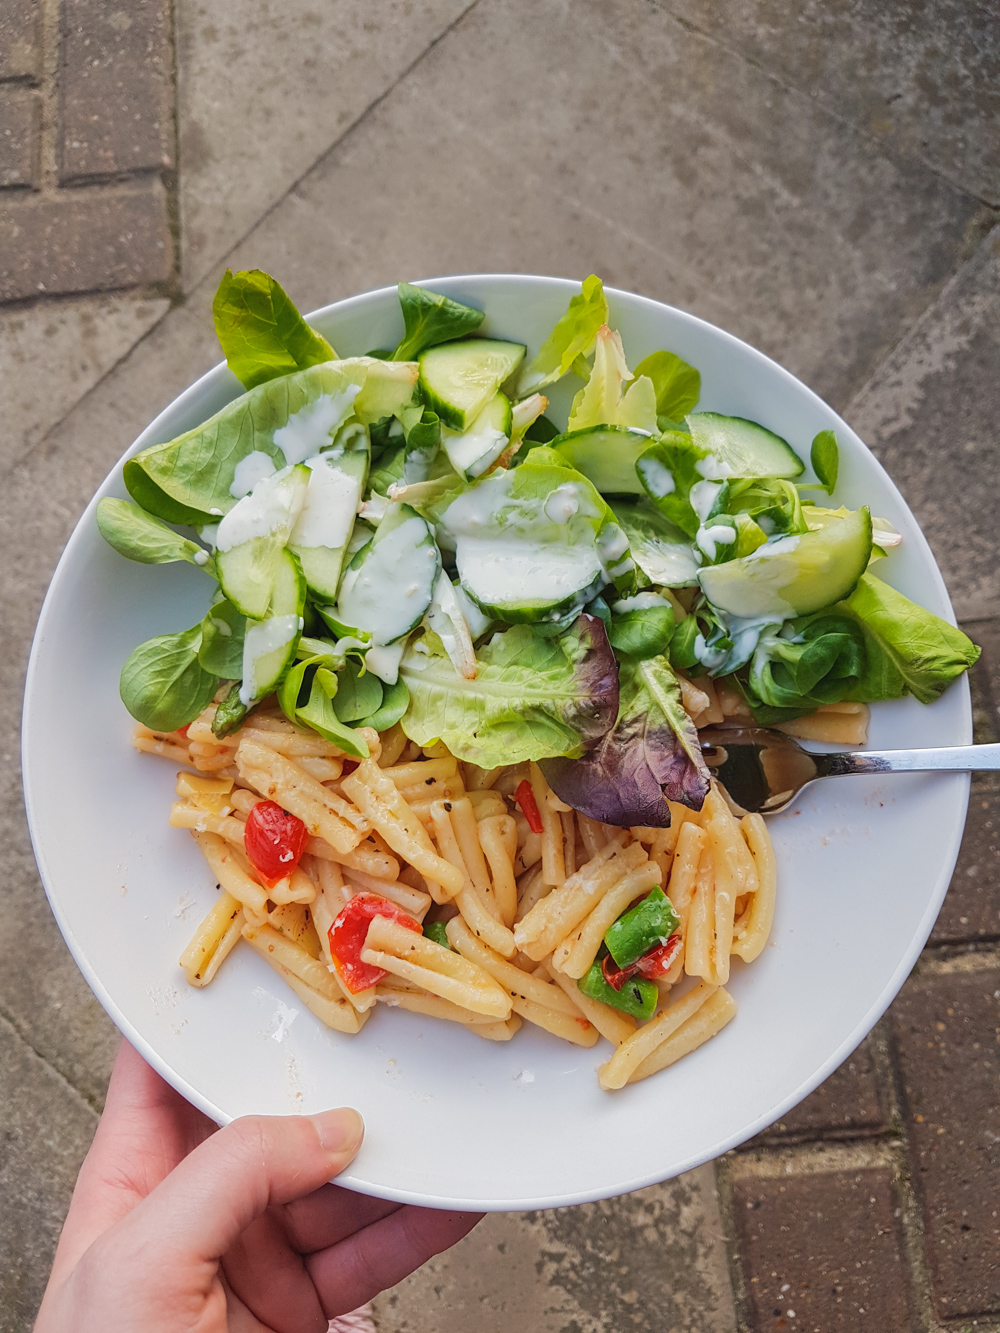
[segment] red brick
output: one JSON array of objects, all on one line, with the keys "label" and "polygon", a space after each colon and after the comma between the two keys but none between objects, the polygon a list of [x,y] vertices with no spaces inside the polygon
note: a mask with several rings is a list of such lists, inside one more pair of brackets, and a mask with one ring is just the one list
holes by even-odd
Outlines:
[{"label": "red brick", "polygon": [[936,1306],[942,1318],[1000,1312],[1000,1050],[1000,966],[977,971],[918,975],[907,983],[891,1010],[904,1084],[907,1134],[910,1142],[915,1183],[924,1213],[925,1244]]},{"label": "red brick", "polygon": [[31,187],[37,182],[38,142],[40,119],[37,95],[27,89],[13,88],[0,88],[0,187]]},{"label": "red brick", "polygon": [[886,1168],[865,1168],[860,1170],[737,1180],[734,1189],[734,1208],[740,1258],[754,1333],[781,1329],[837,1333],[871,1328],[872,1333],[909,1333],[912,1328],[906,1265],[891,1174]]},{"label": "red brick", "polygon": [[1000,937],[1000,791],[976,785],[971,792],[966,828],[959,857],[949,890],[931,936],[932,943],[956,942]]},{"label": "red brick", "polygon": [[773,1141],[793,1137],[811,1137],[824,1132],[855,1132],[881,1129],[885,1124],[871,1053],[867,1040],[813,1093],[755,1140]]},{"label": "red brick", "polygon": [[13,300],[44,293],[64,293],[112,289],[165,281],[172,271],[173,255],[164,190],[158,180],[148,180],[136,185],[95,190],[64,190],[53,196],[9,195],[0,200],[0,300]]},{"label": "red brick", "polygon": [[41,5],[38,0],[0,0],[0,80],[16,78],[36,78],[40,72],[41,59],[40,40]]},{"label": "red brick", "polygon": [[63,11],[63,42],[61,75],[61,136],[60,181],[74,182],[138,170],[157,169],[171,165],[171,105],[169,26],[164,0],[136,0],[125,6],[118,0],[65,0]]}]

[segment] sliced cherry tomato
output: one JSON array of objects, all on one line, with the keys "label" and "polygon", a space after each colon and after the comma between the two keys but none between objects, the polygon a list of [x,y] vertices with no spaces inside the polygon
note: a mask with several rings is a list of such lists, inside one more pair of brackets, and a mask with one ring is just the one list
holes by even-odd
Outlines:
[{"label": "sliced cherry tomato", "polygon": [[342,776],[348,776],[358,767],[359,761],[348,758],[345,758],[342,762]]},{"label": "sliced cherry tomato", "polygon": [[361,958],[369,928],[373,919],[378,916],[386,917],[421,935],[422,926],[392,902],[375,894],[361,893],[351,898],[330,927],[328,933],[331,955],[340,978],[352,993],[358,993],[378,983],[388,974],[384,969],[364,963]]},{"label": "sliced cherry tomato", "polygon": [[308,842],[309,835],[305,825],[300,819],[284,810],[275,801],[265,800],[253,806],[246,821],[244,843],[248,858],[265,886],[270,888],[289,876],[297,866]]},{"label": "sliced cherry tomato", "polygon": [[680,952],[683,945],[681,934],[675,933],[664,943],[656,946],[626,968],[618,968],[610,954],[606,955],[601,961],[601,968],[604,978],[614,990],[620,991],[626,982],[637,976],[652,980],[665,975]]},{"label": "sliced cherry tomato", "polygon": [[191,724],[189,723],[177,729],[177,734],[187,738],[188,734],[189,727]]},{"label": "sliced cherry tomato", "polygon": [[532,832],[540,835],[543,831],[543,824],[536,800],[531,785],[527,780],[523,780],[516,789],[514,798],[523,813]]}]

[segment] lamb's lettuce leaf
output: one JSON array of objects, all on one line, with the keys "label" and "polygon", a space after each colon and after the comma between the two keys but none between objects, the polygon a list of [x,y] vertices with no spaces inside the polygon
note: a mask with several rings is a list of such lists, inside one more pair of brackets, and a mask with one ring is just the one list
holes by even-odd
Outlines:
[{"label": "lamb's lettuce leaf", "polygon": [[[697,445],[689,434],[678,431],[667,431],[639,457],[635,465],[637,474],[650,499],[668,519],[690,538],[696,537],[702,521],[690,500],[692,487],[706,480],[698,465],[708,457],[708,452]],[[715,495],[713,505],[706,518],[706,522],[725,509],[730,483],[723,482]]]},{"label": "lamb's lettuce leaf", "polygon": [[560,379],[594,351],[598,330],[608,322],[609,311],[601,280],[593,274],[582,282],[580,293],[571,298],[568,308],[559,320],[533,360],[526,368],[520,380],[519,391],[522,396],[532,393],[543,386]]},{"label": "lamb's lettuce leaf", "polygon": [[419,643],[407,649],[399,672],[409,691],[410,701],[401,725],[408,736],[422,746],[439,739],[458,757],[486,768],[561,755],[580,755],[611,726],[618,710],[618,670],[601,620],[583,613],[561,636],[545,637],[523,624],[497,634],[479,650],[476,679],[463,679],[446,656],[418,651]]},{"label": "lamb's lettuce leaf", "polygon": [[682,423],[687,414],[695,409],[700,397],[701,380],[699,371],[672,352],[661,350],[647,357],[636,366],[634,374],[635,379],[645,376],[651,380],[656,394],[656,410],[660,429],[677,428],[677,423]]},{"label": "lamb's lettuce leaf", "polygon": [[571,432],[602,424],[615,425],[640,430],[652,435],[658,432],[656,393],[653,383],[647,376],[633,378],[626,362],[619,333],[604,325],[597,331],[593,366],[587,383],[574,400],[566,429]]},{"label": "lamb's lettuce leaf", "polygon": [[143,509],[129,502],[105,496],[97,506],[97,524],[102,535],[113,548],[128,559],[147,564],[170,563],[184,561],[194,565],[215,578],[215,565],[208,552],[196,543],[182,536]]},{"label": "lamb's lettuce leaf", "polygon": [[406,283],[398,283],[398,289],[405,330],[404,337],[390,357],[395,361],[412,361],[423,351],[444,342],[460,338],[478,329],[485,318],[485,312],[459,304],[440,294]]},{"label": "lamb's lettuce leaf", "polygon": [[[357,734],[354,728],[339,718],[333,704],[338,692],[339,679],[334,668],[336,660],[330,653],[320,652],[296,662],[281,681],[277,691],[278,704],[290,721],[309,727],[337,746],[346,753],[360,759],[369,757],[369,750],[364,737]],[[312,646],[323,646],[320,640]]]},{"label": "lamb's lettuce leaf", "polygon": [[157,732],[171,732],[193,721],[211,701],[219,684],[219,677],[205,670],[198,658],[202,640],[202,627],[201,623],[181,633],[158,636],[138,646],[128,658],[121,673],[120,690],[122,700],[131,715],[144,725]]},{"label": "lamb's lettuce leaf", "polygon": [[865,671],[867,656],[863,634],[857,622],[849,616],[824,612],[817,615],[789,621],[780,627],[772,627],[761,634],[745,676],[744,692],[757,721],[769,725],[812,711],[818,706],[844,700]]},{"label": "lamb's lettuce leaf", "polygon": [[307,324],[294,304],[277,281],[260,270],[233,272],[227,268],[212,303],[215,328],[230,368],[247,390],[277,377],[336,359],[336,353],[329,342]]},{"label": "lamb's lettuce leaf", "polygon": [[694,725],[683,708],[678,680],[665,657],[657,657],[641,661],[626,658],[620,664],[620,705],[616,724],[582,758],[552,759],[541,764],[547,780],[559,798],[590,817],[612,825],[666,827],[671,823],[666,798],[700,811],[711,782]]},{"label": "lamb's lettuce leaf", "polygon": [[795,485],[784,479],[767,477],[756,479],[731,478],[728,483],[726,510],[731,515],[746,514],[765,530],[766,534],[794,534],[808,532],[809,526],[804,517],[798,489]]},{"label": "lamb's lettuce leaf", "polygon": [[912,601],[878,578],[865,574],[850,597],[831,609],[850,615],[859,625],[864,636],[867,659],[866,669],[844,698],[854,702],[873,702],[912,694],[922,703],[932,703],[953,680],[971,667],[978,659],[981,651],[963,632]]},{"label": "lamb's lettuce leaf", "polygon": [[832,494],[837,482],[839,466],[839,450],[835,431],[827,429],[820,432],[814,438],[811,446],[810,461],[820,485],[828,494]]},{"label": "lamb's lettuce leaf", "polygon": [[244,644],[246,629],[246,618],[229,600],[221,599],[212,605],[202,622],[202,640],[198,653],[200,663],[205,670],[222,679],[239,680],[242,674]]}]

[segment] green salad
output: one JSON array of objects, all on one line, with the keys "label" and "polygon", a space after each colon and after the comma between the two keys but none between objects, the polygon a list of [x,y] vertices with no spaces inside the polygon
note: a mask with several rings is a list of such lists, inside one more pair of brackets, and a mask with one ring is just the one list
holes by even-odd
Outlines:
[{"label": "green salad", "polygon": [[[532,360],[524,344],[478,336],[486,314],[419,287],[399,284],[403,336],[397,347],[344,358],[305,321],[276,280],[259,271],[226,272],[214,302],[215,326],[230,367],[247,391],[197,428],[127,461],[123,480],[134,502],[104,498],[98,507],[99,531],[120,554],[142,563],[190,562],[210,580],[204,618],[188,630],[156,637],[135,649],[121,672],[121,697],[136,720],[162,734],[182,729],[218,698],[213,730],[227,735],[272,694],[287,717],[361,759],[369,753],[361,728],[401,727],[421,747],[442,741],[455,756],[485,768],[538,760],[558,796],[607,824],[665,826],[668,798],[699,809],[710,783],[694,725],[682,706],[677,672],[727,678],[764,726],[843,701],[870,703],[907,695],[929,703],[975,661],[979,651],[963,633],[901,595],[877,576],[878,561],[902,539],[870,511],[823,503],[837,485],[838,447],[834,431],[789,443],[760,422],[699,410],[700,373],[673,350],[656,350],[630,369],[599,278],[589,276]],[[568,375],[581,384],[565,424],[548,419],[545,388]]]}]

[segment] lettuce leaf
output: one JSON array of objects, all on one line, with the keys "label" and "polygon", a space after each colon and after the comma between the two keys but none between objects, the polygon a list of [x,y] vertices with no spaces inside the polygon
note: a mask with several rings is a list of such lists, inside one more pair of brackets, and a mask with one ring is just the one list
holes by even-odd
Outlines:
[{"label": "lettuce leaf", "polygon": [[916,604],[878,578],[865,574],[850,597],[831,610],[849,615],[857,622],[864,636],[867,661],[866,668],[844,699],[854,702],[874,702],[912,694],[922,703],[932,703],[953,680],[967,670],[978,660],[981,650],[960,630]]},{"label": "lettuce leaf", "polygon": [[660,429],[676,428],[697,405],[700,397],[700,372],[675,354],[662,349],[645,358],[636,368],[634,374],[636,380],[645,375],[652,381],[656,396],[656,408]]},{"label": "lettuce leaf", "polygon": [[609,311],[601,280],[595,275],[590,275],[582,284],[580,293],[572,298],[566,311],[521,377],[519,393],[523,397],[559,379],[570,371],[579,358],[587,357],[593,352],[598,331],[608,321]]},{"label": "lettuce leaf", "polygon": [[329,342],[307,324],[294,304],[277,281],[260,270],[233,272],[227,268],[213,301],[213,312],[216,331],[230,368],[247,390],[274,378],[336,359],[336,354]]},{"label": "lettuce leaf", "polygon": [[787,622],[785,626],[761,633],[743,684],[744,693],[757,721],[767,726],[809,712],[819,706],[844,700],[865,671],[867,656],[863,634],[857,622],[849,616],[824,612],[817,615]]},{"label": "lettuce leaf", "polygon": [[651,435],[658,432],[656,393],[652,380],[645,376],[633,378],[625,360],[620,334],[604,325],[597,331],[593,368],[585,386],[574,399],[567,426],[569,433],[599,424],[616,425],[644,431]]},{"label": "lettuce leaf", "polygon": [[485,768],[561,755],[581,754],[610,728],[618,712],[618,670],[604,627],[600,619],[583,613],[561,636],[544,638],[531,627],[522,624],[496,635],[479,650],[476,679],[462,679],[448,658],[419,651],[412,645],[401,660],[400,676],[409,690],[410,703],[401,725],[408,736],[422,746],[441,739],[456,756]]},{"label": "lettuce leaf", "polygon": [[398,290],[405,330],[404,337],[390,357],[394,361],[412,361],[423,351],[444,342],[460,338],[477,330],[485,318],[485,312],[455,302],[440,294],[406,283],[398,283]]},{"label": "lettuce leaf", "polygon": [[540,766],[557,797],[590,817],[612,825],[669,827],[670,813],[664,797],[699,811],[709,790],[709,775],[694,725],[683,708],[678,680],[664,656],[641,661],[626,659],[620,665],[620,705],[616,724],[581,758],[547,760]]}]

